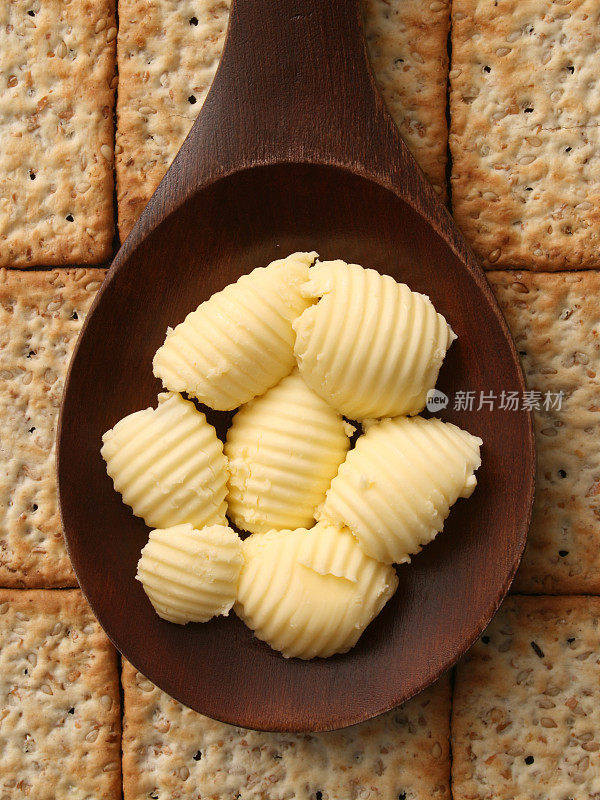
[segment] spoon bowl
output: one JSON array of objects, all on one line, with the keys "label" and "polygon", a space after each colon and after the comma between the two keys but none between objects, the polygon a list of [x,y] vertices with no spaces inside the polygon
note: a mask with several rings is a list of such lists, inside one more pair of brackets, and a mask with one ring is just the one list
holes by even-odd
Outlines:
[{"label": "spoon bowl", "polygon": [[[330,730],[359,722],[403,703],[446,671],[480,634],[505,595],[519,563],[529,523],[533,494],[534,454],[530,414],[478,405],[481,391],[489,397],[525,389],[516,351],[487,283],[452,222],[402,144],[375,91],[366,62],[355,0],[280,0],[268,17],[273,20],[269,38],[255,26],[262,0],[238,0],[233,5],[229,36],[217,77],[197,123],[135,229],[120,250],[87,319],[70,368],[61,413],[58,454],[60,504],[67,544],[82,589],[115,646],[147,677],[179,701],[218,720],[258,729],[284,731]],[[126,414],[154,404],[161,385],[152,375],[151,360],[169,325],[174,326],[212,294],[252,269],[298,250],[316,250],[323,259],[340,258],[374,268],[428,295],[458,335],[443,366],[438,386],[450,399],[441,416],[480,436],[484,442],[477,489],[469,501],[458,501],[441,535],[409,564],[398,567],[399,591],[349,653],[324,660],[286,660],[252,635],[236,617],[180,627],[159,619],[133,575],[149,531],[115,493],[100,455],[101,435]],[[305,70],[304,88],[316,67],[311,61],[335,32],[343,46],[325,74],[336,74],[342,91],[347,81],[363,100],[348,112],[343,103],[324,104],[316,76],[307,102],[298,93],[293,77]],[[262,61],[243,47],[249,32],[263,44]],[[290,36],[307,46],[299,63],[290,63]],[[314,103],[319,103],[329,125],[314,134]],[[232,415],[208,411],[223,437]],[[461,392],[474,392],[473,409],[457,402]],[[289,127],[280,110],[293,108],[297,125]],[[275,86],[282,69],[289,80]],[[239,75],[248,83],[240,90]]]}]

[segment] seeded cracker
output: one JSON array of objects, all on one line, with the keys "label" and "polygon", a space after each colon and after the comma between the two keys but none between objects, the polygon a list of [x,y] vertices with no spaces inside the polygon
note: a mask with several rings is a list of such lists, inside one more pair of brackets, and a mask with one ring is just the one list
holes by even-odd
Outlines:
[{"label": "seeded cracker", "polygon": [[[119,5],[118,61],[119,69],[116,159],[119,233],[124,240],[175,156],[199,111],[214,77],[224,42],[230,0],[122,0]],[[366,29],[371,55],[382,92],[398,125],[410,148],[441,196],[445,197],[446,120],[447,33],[449,22],[448,0],[431,0],[424,4],[411,0],[366,0]]]},{"label": "seeded cracker", "polygon": [[0,5],[0,225],[0,266],[22,267],[40,265],[83,264],[98,263],[110,257],[113,232],[113,104],[115,81],[115,42],[117,33],[113,0],[4,0]]},{"label": "seeded cracker", "polygon": [[587,800],[600,797],[600,709],[597,698],[600,675],[600,597],[514,597],[507,601],[484,635],[457,668],[453,704],[452,737],[452,785],[454,800]]},{"label": "seeded cracker", "polygon": [[121,240],[125,239],[180,147],[199,111],[211,85],[222,50],[229,14],[230,0],[120,0],[118,48],[119,81],[117,107],[117,127],[116,162],[119,229]]},{"label": "seeded cracker", "polygon": [[[597,443],[600,432],[600,311],[597,300],[600,293],[600,274],[596,272],[541,274],[526,272],[492,272],[489,278],[510,327],[520,353],[529,389],[540,393],[540,410],[535,412],[535,423],[538,465],[535,509],[527,547],[515,584],[518,591],[537,593],[600,593],[600,450]],[[562,391],[565,395],[560,409],[543,407],[543,397],[548,391],[554,395]]]},{"label": "seeded cracker", "polygon": [[204,800],[223,800],[238,797],[249,800],[312,800],[320,795],[323,800],[395,800],[403,796],[408,800],[446,800],[450,798],[448,733],[450,702],[449,677],[444,678],[424,693],[404,706],[373,721],[332,733],[299,735],[262,733],[224,725],[185,708],[155,687],[128,663],[123,662],[124,703],[123,770],[124,800],[175,800],[200,797]]},{"label": "seeded cracker", "polygon": [[121,797],[120,742],[120,702],[116,654],[79,591],[29,591],[0,589],[0,790],[3,799],[16,800],[26,797],[42,800],[69,798],[73,800],[117,800]]},{"label": "seeded cracker", "polygon": [[58,510],[54,461],[57,418],[66,372],[71,352],[85,315],[104,276],[104,271],[96,269],[75,269],[71,270],[29,272],[0,270],[0,586],[19,587],[74,586],[76,582],[63,542]]},{"label": "seeded cracker", "polygon": [[452,193],[454,216],[485,267],[520,267],[539,271],[600,267],[600,160],[600,95],[596,89],[597,74],[596,59],[600,42],[597,0],[472,0],[454,0],[452,15],[451,115]]},{"label": "seeded cracker", "polygon": [[443,0],[363,0],[365,34],[372,65],[380,91],[406,143],[442,200],[446,199],[446,170],[447,150],[446,95],[448,68],[447,40],[449,28],[449,1]]}]

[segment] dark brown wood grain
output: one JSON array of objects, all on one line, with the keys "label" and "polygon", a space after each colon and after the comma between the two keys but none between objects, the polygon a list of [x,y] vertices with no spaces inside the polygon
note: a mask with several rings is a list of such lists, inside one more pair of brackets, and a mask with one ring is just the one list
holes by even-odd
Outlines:
[{"label": "dark brown wood grain", "polygon": [[443,533],[408,565],[399,567],[400,586],[396,595],[350,653],[326,660],[286,660],[253,637],[236,617],[182,627],[158,619],[133,574],[148,531],[115,494],[100,456],[101,434],[127,413],[154,404],[160,387],[151,370],[152,357],[167,330],[209,296],[254,267],[301,249],[370,266],[428,294],[459,335],[442,370],[439,387],[453,397],[456,391],[523,392],[524,382],[514,345],[484,277],[452,221],[403,144],[374,87],[360,27],[358,0],[235,0],[227,44],[214,84],[198,119],[177,158],[117,256],[84,327],[68,376],[61,417],[58,462],[61,512],[69,551],[84,593],[113,642],[135,666],[173,697],[213,718],[253,728],[288,731],[335,729],[363,720],[404,702],[449,668],[481,632],[507,591],[521,557],[530,520],[534,482],[534,446],[530,414],[520,411],[448,409],[442,416],[483,437],[483,463],[474,497],[457,503]]}]

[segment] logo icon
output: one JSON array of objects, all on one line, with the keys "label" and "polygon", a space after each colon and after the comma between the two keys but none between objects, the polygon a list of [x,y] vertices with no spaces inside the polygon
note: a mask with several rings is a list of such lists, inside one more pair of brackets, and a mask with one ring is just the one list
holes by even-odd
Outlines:
[{"label": "logo icon", "polygon": [[444,393],[437,389],[430,389],[427,394],[426,409],[431,412],[437,412],[443,410],[448,406],[449,400],[448,396]]}]

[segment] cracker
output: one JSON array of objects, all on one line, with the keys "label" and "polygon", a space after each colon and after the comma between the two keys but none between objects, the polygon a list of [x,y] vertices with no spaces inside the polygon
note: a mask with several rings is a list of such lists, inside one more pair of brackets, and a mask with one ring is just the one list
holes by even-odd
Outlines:
[{"label": "cracker", "polygon": [[[116,162],[119,229],[121,240],[125,239],[169,166],[196,118],[213,79],[224,42],[230,4],[228,0],[122,0],[119,5],[120,22],[118,43],[119,85],[118,89]],[[367,0],[366,30],[372,58],[381,89],[402,134],[439,194],[445,197],[446,121],[447,34],[449,22],[448,0],[432,0],[423,6],[416,0]]]},{"label": "cracker", "polygon": [[600,707],[597,702],[600,677],[600,597],[514,597],[507,601],[484,635],[457,668],[453,701],[452,736],[452,785],[454,800],[530,800],[548,798],[555,800],[587,800],[600,797]]},{"label": "cracker", "polygon": [[525,555],[515,585],[519,591],[535,593],[600,593],[600,311],[597,300],[600,290],[600,274],[596,272],[541,274],[526,272],[493,272],[488,275],[520,351],[529,389],[543,394],[565,392],[561,407],[534,411],[538,460],[535,510]]},{"label": "cracker", "polygon": [[420,0],[363,0],[365,35],[373,69],[380,91],[403,138],[441,199],[446,200],[447,123],[446,118],[446,93],[448,70],[448,56],[447,43],[450,18],[448,0],[432,0],[424,3]]},{"label": "cracker", "polygon": [[117,800],[121,795],[120,776],[120,701],[116,652],[109,642],[79,591],[0,590],[0,789],[3,798],[22,798],[28,796],[37,800],[54,800],[58,798]]},{"label": "cracker", "polygon": [[110,257],[113,234],[113,107],[115,80],[115,52],[116,28],[114,0],[78,0],[68,3],[63,0],[8,0],[0,4],[0,168],[0,266],[24,267],[38,265],[95,264]]},{"label": "cracker", "polygon": [[600,263],[600,167],[596,155],[600,146],[600,98],[595,89],[600,33],[596,25],[597,4],[592,0],[454,0],[452,14],[451,117],[452,201],[455,218],[484,266],[553,270],[599,267]]},{"label": "cracker", "polygon": [[247,730],[219,723],[186,708],[155,687],[128,663],[123,662],[124,705],[123,762],[124,800],[165,800],[200,797],[204,800],[221,800],[238,797],[248,800],[316,800],[353,800],[442,799],[449,798],[449,747],[448,738],[450,691],[448,676],[403,707],[367,723],[331,733],[305,735],[265,733]]},{"label": "cracker", "polygon": [[0,586],[19,587],[74,586],[76,582],[63,542],[58,510],[54,459],[57,418],[66,372],[72,349],[85,315],[104,276],[103,269],[83,269],[27,272],[0,270],[0,464]]},{"label": "cracker", "polygon": [[118,48],[119,81],[117,106],[116,173],[120,240],[125,239],[175,156],[198,114],[212,82],[222,50],[228,21],[230,0],[120,0]]}]

